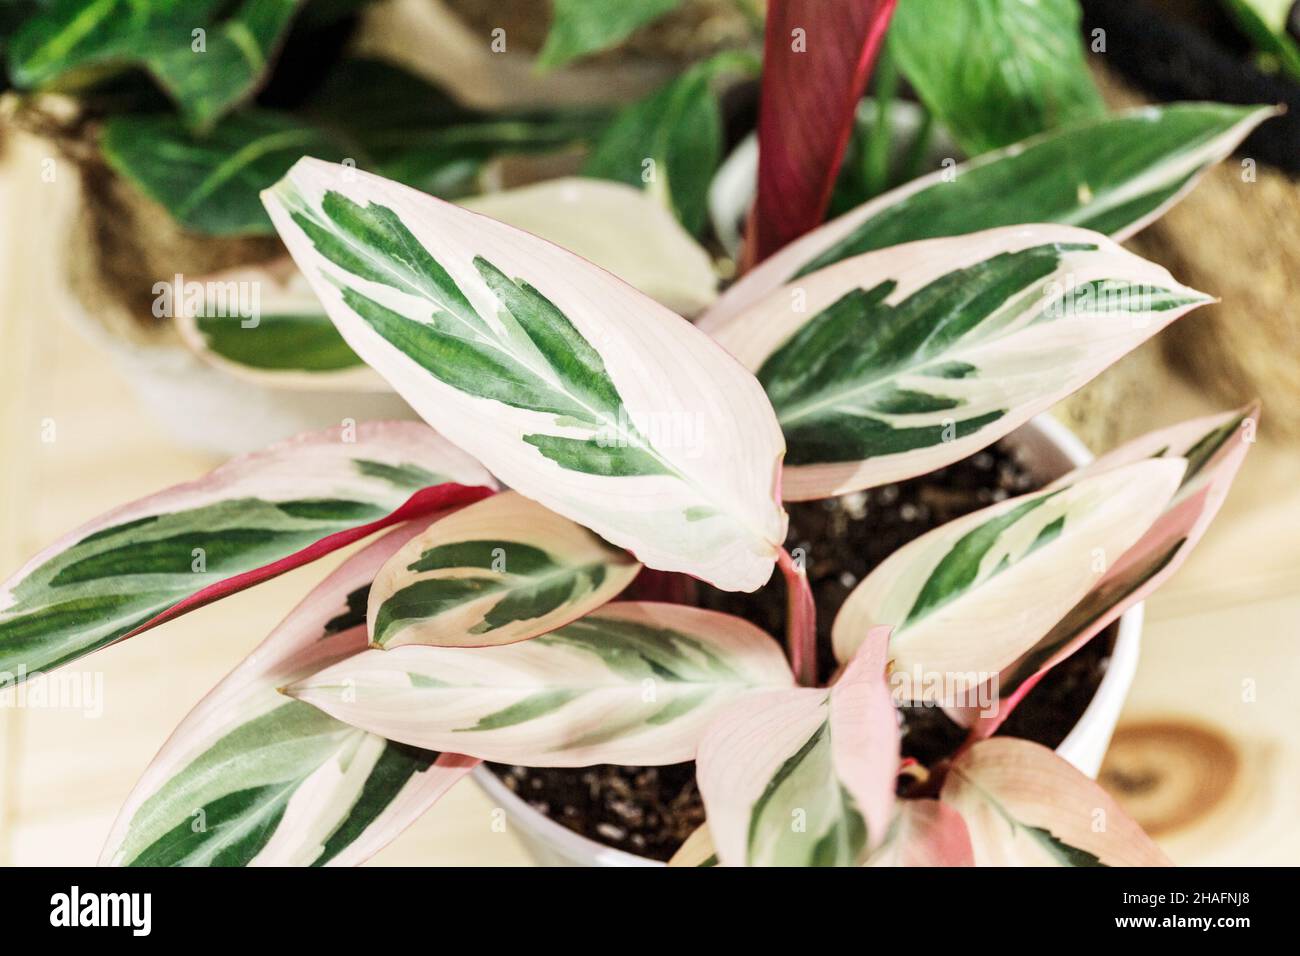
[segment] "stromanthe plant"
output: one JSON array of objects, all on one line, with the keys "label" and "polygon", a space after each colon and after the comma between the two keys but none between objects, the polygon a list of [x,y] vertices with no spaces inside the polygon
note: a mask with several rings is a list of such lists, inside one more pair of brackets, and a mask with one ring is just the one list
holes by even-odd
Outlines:
[{"label": "stromanthe plant", "polygon": [[[1100,788],[1052,751],[1027,741],[989,736],[1036,680],[1177,569],[1217,510],[1254,435],[1255,408],[1185,423],[1138,439],[1038,491],[997,502],[913,540],[860,582],[834,620],[835,672],[817,674],[813,603],[801,560],[785,550],[785,501],[828,497],[930,472],[995,441],[1207,298],[1095,232],[1068,225],[1017,225],[853,254],[775,283],[765,292],[744,281],[719,300],[711,335],[585,260],[526,232],[354,168],[304,158],[263,198],[291,253],[348,347],[408,400],[429,424],[350,424],[233,461],[209,476],[122,508],[64,537],[3,585],[0,660],[11,674],[49,669],[385,528],[384,535],[345,561],[177,729],[129,797],[103,853],[106,864],[343,864],[359,862],[393,838],[480,760],[548,767],[695,762],[708,822],[683,848],[678,862],[759,865],[1149,864],[1166,859]],[[743,619],[679,602],[641,600],[626,588],[643,568],[752,592],[780,570],[790,593],[785,646]],[[900,760],[897,704],[946,706],[970,728],[965,745],[929,766]],[[962,712],[966,692],[1003,680],[994,714]]]}]

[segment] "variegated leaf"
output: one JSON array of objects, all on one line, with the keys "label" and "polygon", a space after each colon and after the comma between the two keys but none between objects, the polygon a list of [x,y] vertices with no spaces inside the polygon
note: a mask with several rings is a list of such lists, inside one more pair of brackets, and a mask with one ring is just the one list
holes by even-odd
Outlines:
[{"label": "variegated leaf", "polygon": [[505,492],[466,508],[437,523],[405,545],[383,566],[370,591],[368,616],[372,643],[387,648],[413,643],[449,647],[473,647],[508,644],[550,631],[577,619],[609,601],[630,583],[641,568],[626,552],[609,546],[594,534],[514,492]]},{"label": "variegated leaf", "polygon": [[980,742],[953,761],[941,793],[941,800],[958,811],[966,822],[977,866],[1168,866],[1168,859],[1141,829],[1102,788],[1048,748],[1017,738],[997,738]]},{"label": "variegated leaf", "polygon": [[757,374],[775,408],[788,445],[782,492],[789,501],[828,497],[925,473],[964,457],[994,441],[1087,382],[1121,356],[1208,297],[1176,283],[1164,269],[1132,255],[1101,235],[1069,227],[1048,225],[1016,227],[895,247],[840,262],[773,294],[715,331],[716,339]]},{"label": "variegated leaf", "polygon": [[880,848],[872,854],[866,865],[874,867],[968,867],[974,865],[973,847],[965,823],[959,813],[950,806],[934,799],[910,799],[900,801],[888,834]]},{"label": "variegated leaf", "polygon": [[834,649],[839,660],[849,660],[873,627],[893,625],[889,654],[896,693],[904,700],[938,700],[950,706],[1035,644],[1102,578],[1106,571],[1153,524],[1178,487],[1186,462],[1176,459],[1139,462],[1080,481],[1067,488],[1043,491],[1003,501],[942,526],[900,548],[863,580],[844,603],[833,625]]},{"label": "variegated leaf", "polygon": [[801,688],[750,695],[727,706],[714,720],[700,741],[696,773],[718,859],[725,865],[847,866],[860,864],[885,835],[891,818],[899,758],[898,720],[885,679],[888,627],[874,630],[841,676],[829,689]]},{"label": "variegated leaf", "polygon": [[686,840],[668,862],[669,867],[683,867],[704,868],[718,866],[718,859],[707,823],[699,826]]},{"label": "variegated leaf", "polygon": [[[184,340],[202,359],[236,376],[280,388],[320,390],[389,391],[391,387],[353,352],[331,321],[303,273],[287,257],[262,266],[243,268],[195,280],[198,294],[177,296],[177,324]],[[574,177],[473,197],[460,205],[560,245],[602,267],[679,314],[693,316],[716,298],[717,276],[708,255],[662,206],[628,184]]]},{"label": "variegated leaf", "polygon": [[582,766],[600,763],[662,765],[693,759],[701,733],[722,706],[753,690],[790,686],[794,680],[779,648],[770,637],[740,618],[680,605],[621,602],[607,606],[557,631],[516,644],[477,648],[404,647],[365,652],[292,685],[287,692],[354,726],[417,746],[463,752],[483,759],[533,766]]},{"label": "variegated leaf", "polygon": [[951,236],[1022,223],[1057,223],[1087,228],[1122,240],[1137,232],[1184,196],[1207,169],[1228,155],[1260,123],[1277,112],[1273,107],[1242,107],[1211,103],[1188,103],[1132,110],[1048,132],[958,166],[942,169],[877,197],[790,244],[735,283],[697,323],[710,332],[787,283],[854,256],[917,240]]},{"label": "variegated leaf", "polygon": [[754,378],[694,327],[618,280],[570,253],[518,230],[359,171],[304,159],[265,198],[276,226],[348,343],[426,418],[513,488],[630,550],[651,567],[689,572],[727,590],[752,590],[769,579],[786,523],[775,494],[783,442],[772,411]]},{"label": "variegated leaf", "polygon": [[967,711],[959,722],[975,725],[977,737],[991,736],[1042,675],[1076,651],[1136,603],[1145,599],[1177,571],[1201,538],[1219,510],[1254,438],[1259,414],[1258,404],[1232,412],[1200,418],[1148,433],[1058,480],[1052,488],[1064,488],[1131,463],[1156,458],[1187,460],[1188,464],[1179,488],[1155,523],[1111,566],[1094,588],[1033,646],[1000,673],[997,713],[982,709],[979,715]]},{"label": "variegated leaf", "polygon": [[383,562],[423,525],[417,521],[394,530],[347,561],[315,589],[243,664],[224,679],[182,722],[144,773],[122,809],[101,857],[102,864],[137,866],[356,865],[391,841],[477,763],[472,757],[436,753],[391,742],[345,724],[304,703],[286,698],[276,689],[366,648],[365,597],[369,583]]},{"label": "variegated leaf", "polygon": [[494,481],[478,464],[421,424],[391,422],[350,425],[302,436],[234,460],[199,479],[129,504],[81,526],[33,558],[0,588],[0,672],[25,673],[51,668],[322,556],[392,524],[489,495]]}]

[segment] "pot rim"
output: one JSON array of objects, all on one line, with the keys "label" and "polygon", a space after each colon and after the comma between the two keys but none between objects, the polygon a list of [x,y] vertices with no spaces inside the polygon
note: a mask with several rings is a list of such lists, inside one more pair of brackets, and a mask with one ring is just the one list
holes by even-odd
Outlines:
[{"label": "pot rim", "polygon": [[[1145,607],[1139,602],[1120,617],[1109,664],[1091,700],[1072,729],[1056,749],[1057,753],[1093,776],[1106,745],[1136,669]],[[535,809],[506,786],[484,762],[471,771],[475,781],[496,805],[506,810],[511,818],[527,820],[526,827],[535,837],[552,845],[565,857],[587,860],[596,865],[619,866],[664,866],[661,862],[605,845],[575,832]],[[1033,418],[1009,437],[1013,437],[1023,430],[1042,439],[1074,468],[1087,464],[1094,457],[1084,443],[1066,426],[1046,413]]]}]

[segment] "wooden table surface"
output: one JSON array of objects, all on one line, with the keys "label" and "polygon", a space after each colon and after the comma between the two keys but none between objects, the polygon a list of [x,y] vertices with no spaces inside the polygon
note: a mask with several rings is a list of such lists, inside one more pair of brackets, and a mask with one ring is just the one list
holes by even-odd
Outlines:
[{"label": "wooden table surface", "polygon": [[[1102,779],[1148,827],[1177,862],[1191,864],[1300,864],[1300,703],[1300,480],[1300,449],[1273,444],[1266,432],[1252,452],[1229,501],[1195,556],[1149,604],[1141,665]],[[38,149],[9,149],[0,181],[0,578],[61,533],[110,507],[205,472],[215,461],[169,443],[104,353],[58,316],[51,251],[59,239],[47,226],[70,201],[67,190],[40,181]],[[0,709],[0,865],[93,864],[120,804],[155,751],[192,705],[265,634],[336,561],[335,557],[226,600],[70,666],[103,681],[104,710],[98,716],[71,710]],[[373,862],[392,865],[478,865],[527,863],[513,835],[493,830],[487,798],[464,782]],[[1217,407],[1171,377],[1159,407],[1134,408],[1132,414],[1151,427]]]}]

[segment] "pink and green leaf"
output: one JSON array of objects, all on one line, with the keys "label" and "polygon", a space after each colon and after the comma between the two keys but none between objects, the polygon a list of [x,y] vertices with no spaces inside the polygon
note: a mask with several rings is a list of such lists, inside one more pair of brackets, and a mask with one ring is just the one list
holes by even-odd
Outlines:
[{"label": "pink and green leaf", "polygon": [[969,715],[975,737],[991,736],[1034,685],[1049,670],[1071,655],[1133,606],[1148,597],[1178,570],[1202,537],[1221,506],[1254,438],[1260,410],[1257,404],[1237,411],[1191,420],[1149,433],[1059,479],[1052,487],[1065,488],[1089,478],[1148,459],[1184,459],[1189,463],[1177,492],[1151,527],[1108,569],[1097,585],[1028,651],[999,675],[999,705],[995,714]]},{"label": "pink and green leaf", "polygon": [[899,801],[894,819],[884,843],[871,855],[866,865],[874,867],[974,867],[974,856],[969,833],[960,814],[950,806],[934,799],[910,799]]},{"label": "pink and green leaf", "polygon": [[1087,478],[1065,488],[1047,490],[1007,500],[952,521],[905,545],[880,564],[848,597],[834,622],[832,634],[837,658],[849,661],[871,630],[885,624],[894,627],[888,655],[903,699],[936,700],[940,686],[951,696],[939,702],[950,706],[1025,652],[1065,616],[1102,578],[1111,559],[1125,553],[1156,521],[1176,491],[1186,465],[1182,459],[1141,461]]},{"label": "pink and green leaf", "polygon": [[425,523],[419,520],[397,528],[345,562],[292,611],[288,618],[184,719],[143,774],[120,813],[101,857],[102,864],[132,866],[354,865],[365,860],[399,834],[477,763],[475,759],[400,745],[349,726],[304,703],[286,698],[277,688],[365,649],[367,642],[364,608],[366,589],[381,565]]},{"label": "pink and green leaf", "polygon": [[390,422],[345,426],[306,435],[236,459],[205,476],[125,506],[83,525],[36,556],[0,588],[0,671],[29,673],[58,666],[320,557],[389,526],[488,496],[495,483],[480,465],[421,424]]},{"label": "pink and green leaf", "polygon": [[1072,867],[1170,865],[1166,856],[1102,788],[1048,748],[1017,738],[997,738],[977,743],[953,762],[941,792],[941,800],[961,814],[968,830],[976,866],[1055,866]]},{"label": "pink and green leaf", "polygon": [[788,446],[781,490],[788,501],[824,498],[911,477],[954,462],[992,443],[1081,386],[1160,329],[1209,298],[1174,281],[1166,270],[1133,255],[1101,235],[1066,226],[1030,225],[897,246],[839,262],[774,293],[714,330],[717,340],[757,375],[774,407]]},{"label": "pink and green leaf", "polygon": [[526,233],[357,170],[304,158],[264,198],[277,227],[347,342],[425,418],[519,492],[630,550],[647,566],[690,573],[728,590],[753,590],[769,579],[786,525],[777,497],[778,466],[785,447],[774,415],[754,377],[691,324],[579,257]]},{"label": "pink and green leaf", "polygon": [[885,677],[888,627],[872,631],[858,653],[831,688],[800,688],[748,695],[720,711],[700,742],[696,775],[718,859],[727,866],[770,865],[852,866],[860,864],[884,838],[891,821],[899,758],[898,719]]},{"label": "pink and green leaf", "polygon": [[1122,241],[1153,221],[1190,191],[1205,171],[1231,153],[1256,126],[1277,113],[1273,107],[1243,107],[1212,103],[1181,103],[1122,112],[1048,132],[960,165],[942,169],[875,198],[793,242],[738,280],[699,320],[698,325],[710,332],[781,288],[826,267],[866,253],[914,241],[965,234],[1024,223],[1056,223],[1086,228]]},{"label": "pink and green leaf", "polygon": [[379,572],[370,591],[368,612],[372,644],[387,648],[415,644],[449,647],[476,647],[512,643],[551,631],[584,616],[612,599],[630,583],[641,568],[625,551],[613,548],[582,527],[513,492],[504,492],[465,508],[431,526],[396,552]]},{"label": "pink and green leaf", "polygon": [[678,605],[618,601],[546,635],[503,646],[452,648],[413,645],[364,652],[295,683],[286,692],[354,726],[419,747],[465,753],[483,759],[532,766],[583,766],[599,763],[662,765],[693,759],[703,730],[724,705],[751,691],[792,686],[793,678],[778,645],[765,633],[737,617]]}]

